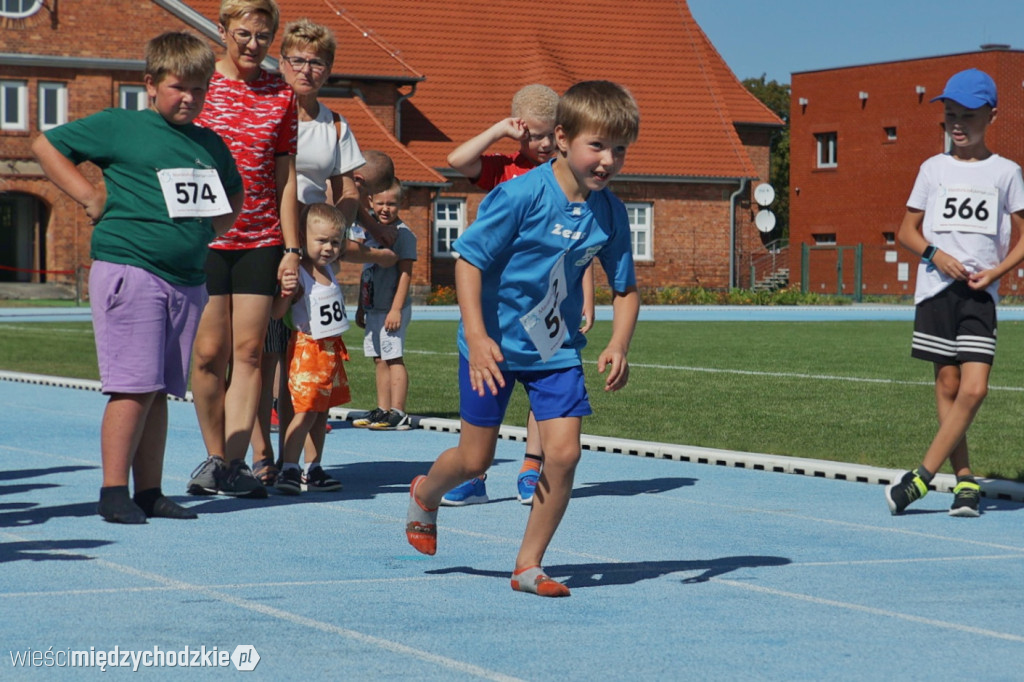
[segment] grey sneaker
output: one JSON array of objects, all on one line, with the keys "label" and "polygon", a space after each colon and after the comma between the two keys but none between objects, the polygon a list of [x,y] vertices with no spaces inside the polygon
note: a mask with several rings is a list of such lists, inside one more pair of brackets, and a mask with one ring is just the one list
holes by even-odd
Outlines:
[{"label": "grey sneaker", "polygon": [[208,458],[193,471],[187,487],[187,493],[191,495],[215,495],[218,491],[219,472],[226,466],[224,461],[221,457],[213,456],[208,456]]},{"label": "grey sneaker", "polygon": [[230,496],[262,499],[267,497],[266,487],[255,477],[243,458],[239,458],[233,461],[225,467],[221,467],[218,471],[218,490],[221,494]]}]

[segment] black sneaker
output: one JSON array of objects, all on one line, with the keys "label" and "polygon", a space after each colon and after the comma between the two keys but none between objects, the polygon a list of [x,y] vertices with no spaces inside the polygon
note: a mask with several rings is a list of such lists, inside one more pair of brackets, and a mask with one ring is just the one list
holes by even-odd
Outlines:
[{"label": "black sneaker", "polygon": [[979,508],[980,497],[981,493],[980,486],[976,483],[968,481],[962,481],[955,486],[954,491],[955,498],[949,512],[949,516],[960,517],[977,517],[980,515]]},{"label": "black sneaker", "polygon": [[342,484],[338,481],[326,473],[322,466],[318,466],[307,473],[303,473],[301,479],[302,483],[306,486],[306,491],[329,492],[338,491],[342,489]]},{"label": "black sneaker", "polygon": [[283,470],[279,475],[274,488],[279,492],[286,495],[297,495],[301,493],[302,476],[299,468],[291,467]]},{"label": "black sneaker", "polygon": [[219,493],[224,495],[257,499],[267,498],[267,492],[262,483],[255,477],[243,458],[239,458],[218,470],[218,479]]},{"label": "black sneaker", "polygon": [[226,466],[222,457],[208,456],[208,458],[193,471],[187,487],[187,493],[191,495],[215,495],[218,491],[218,482],[220,478],[220,473]]},{"label": "black sneaker", "polygon": [[369,427],[372,424],[381,420],[388,412],[379,408],[374,408],[374,409],[364,415],[364,416],[354,419],[352,423],[354,427],[363,428]]},{"label": "black sneaker", "polygon": [[892,515],[901,514],[909,504],[925,496],[928,491],[928,487],[920,477],[914,471],[907,471],[899,481],[888,485],[885,490],[885,496]]},{"label": "black sneaker", "polygon": [[404,414],[394,410],[390,410],[382,415],[382,417],[368,426],[373,430],[407,430],[411,429],[411,420],[408,414]]}]

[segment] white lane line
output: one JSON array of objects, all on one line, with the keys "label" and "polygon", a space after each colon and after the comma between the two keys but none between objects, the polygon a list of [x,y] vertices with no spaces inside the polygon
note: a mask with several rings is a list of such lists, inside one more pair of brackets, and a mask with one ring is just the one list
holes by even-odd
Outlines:
[{"label": "white lane line", "polygon": [[[285,621],[397,654],[411,657],[440,666],[455,672],[497,682],[522,682],[518,678],[443,656],[424,651],[389,640],[299,615],[201,585],[183,582],[169,577],[94,557],[91,564],[160,584],[167,588],[205,597],[279,620]],[[32,541],[9,533],[0,533],[4,537],[23,542]],[[74,554],[68,550],[52,550],[48,551],[64,554]]]},{"label": "white lane line", "polygon": [[[921,381],[899,380],[879,378],[801,373],[793,372],[776,372],[752,370],[687,366],[630,362],[630,368],[638,368],[698,373],[729,374],[734,375],[824,381],[831,381],[906,386],[933,386],[935,382]],[[408,350],[407,354],[415,354],[439,356],[456,356],[458,352],[445,352],[422,350]],[[990,385],[988,390],[1018,392],[1024,392],[1024,387]]]},{"label": "white lane line", "polygon": [[963,624],[928,618],[852,603],[823,598],[730,580],[715,577],[710,579],[711,582],[745,590],[809,603],[865,613],[872,615],[902,620],[967,634],[971,634],[1020,643],[1024,643],[1024,636],[976,627]]}]

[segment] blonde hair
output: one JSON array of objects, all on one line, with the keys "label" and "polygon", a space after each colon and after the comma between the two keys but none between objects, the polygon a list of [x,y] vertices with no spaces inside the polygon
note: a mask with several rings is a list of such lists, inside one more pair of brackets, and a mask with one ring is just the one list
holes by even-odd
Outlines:
[{"label": "blonde hair", "polygon": [[591,130],[610,137],[626,140],[627,144],[635,142],[639,132],[640,115],[636,101],[625,87],[611,82],[598,80],[581,82],[574,85],[564,94],[559,102],[556,121],[570,141],[582,132]]},{"label": "blonde hair", "polygon": [[324,223],[338,230],[342,235],[342,252],[344,252],[346,237],[346,220],[341,211],[335,206],[325,203],[317,203],[304,206],[300,214],[298,233],[300,244],[304,250],[307,242],[308,224],[312,222]]},{"label": "blonde hair", "polygon": [[273,0],[223,0],[220,7],[218,21],[226,28],[232,19],[238,19],[253,13],[260,12],[265,13],[270,20],[272,33],[276,33],[279,27],[280,11],[277,3]]},{"label": "blonde hair", "polygon": [[531,84],[522,88],[513,95],[511,106],[511,115],[516,118],[533,117],[541,121],[555,121],[559,97],[554,90],[544,84]]},{"label": "blonde hair", "polygon": [[193,34],[186,32],[166,32],[148,41],[145,50],[145,75],[150,76],[154,84],[159,84],[167,75],[173,75],[184,80],[200,80],[208,82],[214,71],[216,58],[212,49],[206,41]]},{"label": "blonde hair", "polygon": [[312,48],[315,53],[323,58],[329,71],[333,65],[337,44],[334,34],[328,27],[316,23],[305,17],[286,24],[282,40],[281,51],[283,56],[292,50],[297,50],[307,47]]}]

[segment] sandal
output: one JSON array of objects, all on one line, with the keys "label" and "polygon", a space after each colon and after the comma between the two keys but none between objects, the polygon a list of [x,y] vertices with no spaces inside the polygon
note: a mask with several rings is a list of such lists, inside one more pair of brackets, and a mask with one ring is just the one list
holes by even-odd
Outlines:
[{"label": "sandal", "polygon": [[273,486],[276,482],[279,474],[279,470],[275,465],[272,459],[267,458],[254,462],[252,469],[254,477],[262,483],[266,487]]}]

